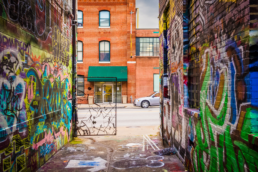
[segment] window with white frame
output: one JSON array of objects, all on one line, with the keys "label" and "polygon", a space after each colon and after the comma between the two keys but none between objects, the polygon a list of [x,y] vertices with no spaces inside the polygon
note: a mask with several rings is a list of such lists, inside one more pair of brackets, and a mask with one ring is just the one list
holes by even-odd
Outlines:
[{"label": "window with white frame", "polygon": [[78,77],[77,82],[77,96],[84,96],[84,76],[78,75],[77,79]]},{"label": "window with white frame", "polygon": [[83,62],[83,42],[82,41],[78,41],[77,44],[77,62]]},{"label": "window with white frame", "polygon": [[83,27],[83,12],[82,11],[78,11],[77,13],[78,27]]},{"label": "window with white frame", "polygon": [[99,14],[99,26],[102,27],[110,27],[110,12],[108,11],[100,11]]},{"label": "window with white frame", "polygon": [[159,38],[136,38],[136,56],[159,56]]},{"label": "window with white frame", "polygon": [[99,44],[99,61],[102,62],[110,62],[110,42],[106,41],[101,41]]},{"label": "window with white frame", "polygon": [[159,92],[159,74],[154,74],[154,80],[153,78],[154,86],[154,92]]}]

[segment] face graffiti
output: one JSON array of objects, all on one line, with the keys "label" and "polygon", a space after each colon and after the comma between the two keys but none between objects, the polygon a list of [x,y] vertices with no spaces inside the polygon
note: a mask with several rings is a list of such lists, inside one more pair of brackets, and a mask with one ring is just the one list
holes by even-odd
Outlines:
[{"label": "face graffiti", "polygon": [[[168,30],[168,37],[172,37],[171,42],[168,47],[169,51],[174,52],[175,46],[179,46],[183,40],[183,49],[177,48],[181,52],[178,58],[173,57],[174,54],[167,54],[172,61],[176,59],[178,64],[182,60],[183,70],[183,79],[180,79],[178,72],[172,62],[170,69],[170,100],[164,100],[172,103],[163,107],[170,106],[170,112],[164,110],[164,121],[166,124],[163,130],[164,139],[173,147],[178,150],[180,157],[184,159],[185,164],[189,171],[258,171],[258,134],[257,123],[258,119],[257,86],[257,61],[258,33],[256,25],[252,25],[252,30],[250,30],[250,20],[252,15],[249,10],[253,1],[242,0],[222,1],[216,0],[210,1],[206,0],[190,1],[178,1],[170,0],[170,5],[168,11],[170,17],[169,22],[171,26]],[[191,75],[193,71],[198,71],[199,78],[194,82],[198,82],[199,94],[199,107],[195,108],[191,107],[191,101],[198,98],[190,91],[192,88]],[[174,39],[173,33],[177,32],[175,25],[180,18],[183,28],[178,31],[184,36],[178,40]],[[182,100],[177,98],[182,88],[179,84],[183,84]],[[182,116],[180,116],[180,102],[182,102],[184,108]],[[190,70],[191,64],[197,66],[198,70]],[[170,122],[173,125],[170,132],[167,127]],[[167,116],[173,116],[168,119]]]},{"label": "face graffiti", "polygon": [[[45,0],[27,1],[20,0],[16,1],[10,0],[0,0],[0,20],[5,25],[1,25],[0,38],[0,125],[0,171],[21,171],[26,170],[31,171],[35,171],[49,159],[52,155],[72,138],[72,105],[70,99],[72,99],[72,65],[71,58],[72,54],[71,37],[71,30],[70,16],[65,15],[57,6],[56,2],[51,2]],[[59,1],[59,6],[63,6],[67,2]]]}]

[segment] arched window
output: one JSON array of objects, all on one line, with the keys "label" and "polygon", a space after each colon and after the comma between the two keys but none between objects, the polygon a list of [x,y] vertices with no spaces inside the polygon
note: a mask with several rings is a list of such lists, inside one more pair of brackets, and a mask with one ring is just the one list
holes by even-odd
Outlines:
[{"label": "arched window", "polygon": [[78,23],[78,27],[83,27],[83,12],[82,11],[78,11],[77,14]]},{"label": "arched window", "polygon": [[108,11],[100,11],[99,14],[99,26],[102,27],[110,27],[110,12]]},{"label": "arched window", "polygon": [[110,62],[110,42],[106,41],[101,41],[99,44],[99,61],[102,62]]},{"label": "arched window", "polygon": [[83,62],[83,42],[82,41],[78,41],[77,44],[77,62]]}]

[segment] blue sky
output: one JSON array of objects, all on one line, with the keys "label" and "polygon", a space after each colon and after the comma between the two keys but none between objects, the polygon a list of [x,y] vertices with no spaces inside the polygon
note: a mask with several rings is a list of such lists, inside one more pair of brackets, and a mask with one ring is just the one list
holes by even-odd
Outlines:
[{"label": "blue sky", "polygon": [[139,28],[158,28],[158,18],[159,4],[159,0],[136,0],[136,8],[139,8]]}]

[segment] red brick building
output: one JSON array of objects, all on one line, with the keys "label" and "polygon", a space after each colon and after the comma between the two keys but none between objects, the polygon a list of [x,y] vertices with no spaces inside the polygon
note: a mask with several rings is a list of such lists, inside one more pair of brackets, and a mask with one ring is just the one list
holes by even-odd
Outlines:
[{"label": "red brick building", "polygon": [[[154,87],[158,92],[158,83],[157,78],[159,71],[159,60],[158,56],[159,48],[159,38],[158,29],[136,29],[136,15],[135,0],[112,0],[112,2],[105,0],[79,0],[78,5],[78,30],[77,41],[77,60],[78,90],[77,95],[79,104],[88,103],[88,96],[94,96],[94,103],[115,102],[115,89],[117,92],[117,102],[121,104],[123,95],[127,96],[127,103],[139,97],[146,96],[154,92]],[[117,77],[118,81],[117,86],[113,79],[108,77]]]}]

